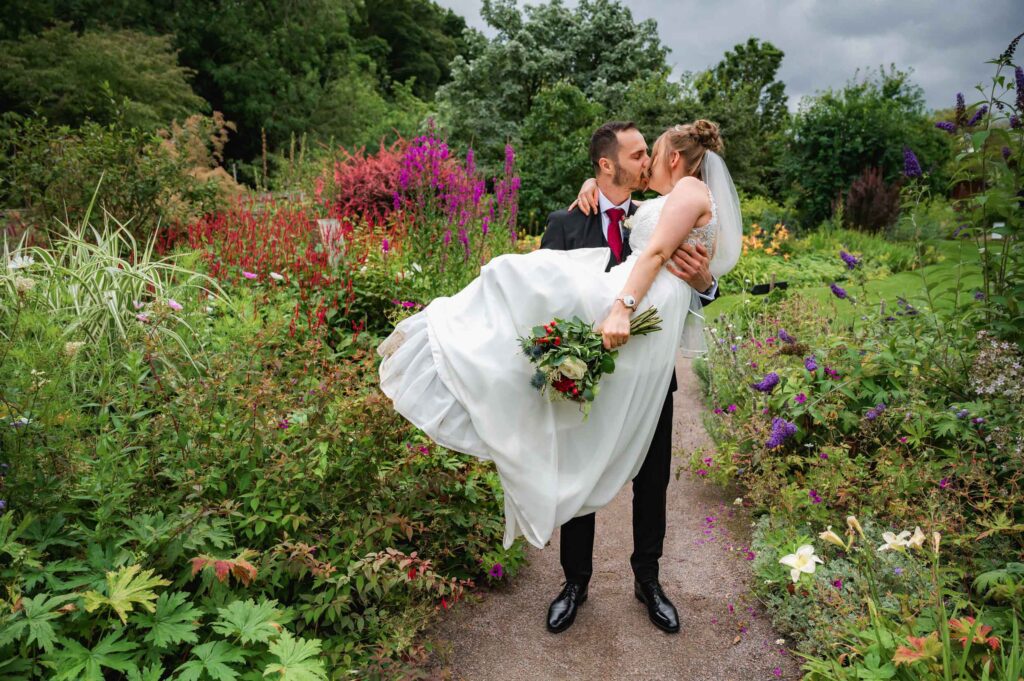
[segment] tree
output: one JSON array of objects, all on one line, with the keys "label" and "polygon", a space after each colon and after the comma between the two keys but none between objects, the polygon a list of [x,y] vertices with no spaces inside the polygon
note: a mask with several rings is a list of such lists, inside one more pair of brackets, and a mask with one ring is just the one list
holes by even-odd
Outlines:
[{"label": "tree", "polygon": [[[816,225],[831,214],[833,203],[867,167],[880,167],[885,181],[890,183],[899,177],[903,166],[903,147],[911,147],[926,171],[940,169],[948,158],[950,150],[947,142],[926,116],[922,89],[910,81],[910,74],[892,66],[877,73],[868,72],[862,79],[855,78],[839,91],[830,89],[803,101],[787,135],[785,153],[781,155],[781,170],[805,225]],[[933,175],[933,182],[941,183],[941,178]]]},{"label": "tree", "polygon": [[785,129],[788,120],[786,86],[776,77],[785,54],[769,42],[752,37],[745,43],[734,46],[716,66],[695,76],[692,81],[693,96],[700,117],[712,120],[719,124],[725,144],[725,153],[731,173],[738,188],[751,193],[778,195],[770,185],[781,147],[780,133]]},{"label": "tree", "polygon": [[87,31],[78,35],[66,24],[60,24],[37,35],[25,35],[17,40],[0,43],[0,108],[21,114],[43,115],[53,123],[76,126],[88,119],[104,124],[117,121],[129,126],[151,131],[175,118],[183,118],[206,108],[206,103],[194,93],[188,83],[190,71],[179,66],[169,37],[151,36],[129,30],[107,32]]},{"label": "tree", "polygon": [[530,113],[535,99],[544,89],[562,81],[577,88],[588,100],[604,107],[608,116],[617,117],[632,81],[665,71],[667,49],[659,42],[655,21],[634,22],[630,11],[617,0],[582,0],[576,8],[569,9],[559,0],[520,11],[513,0],[484,0],[481,15],[497,33],[472,60],[457,56],[452,66],[452,81],[438,89],[437,104],[439,120],[454,141],[474,146],[483,165],[498,163],[506,141],[517,139],[522,123]]},{"label": "tree", "polygon": [[529,226],[543,225],[550,210],[569,205],[575,197],[582,182],[593,174],[588,155],[589,139],[604,113],[604,108],[598,104],[590,102],[579,88],[566,82],[560,82],[540,91],[534,99],[532,109],[521,125],[518,163],[522,182],[520,194],[520,213],[522,221]]},{"label": "tree", "polygon": [[465,20],[451,10],[442,8],[430,0],[379,0],[365,4],[360,10],[353,32],[360,41],[359,49],[373,58],[377,64],[377,71],[385,79],[383,85],[390,89],[393,83],[404,83],[413,78],[412,93],[421,98],[431,98],[438,87],[450,79],[450,62],[459,54],[466,55],[470,53],[470,44],[463,37],[466,27]]}]

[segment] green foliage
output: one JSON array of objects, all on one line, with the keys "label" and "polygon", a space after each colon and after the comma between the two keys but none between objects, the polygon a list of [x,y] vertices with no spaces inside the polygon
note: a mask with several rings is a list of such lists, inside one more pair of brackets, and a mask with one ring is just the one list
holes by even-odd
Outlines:
[{"label": "green foliage", "polygon": [[851,82],[840,90],[829,90],[803,101],[788,133],[785,152],[780,155],[782,173],[787,187],[791,186],[803,225],[816,225],[831,214],[832,206],[839,195],[845,193],[851,181],[867,167],[880,167],[887,183],[895,180],[903,169],[903,146],[913,149],[925,170],[941,167],[948,157],[949,146],[925,115],[923,95],[920,88],[912,83],[909,74],[893,67]]},{"label": "green foliage", "polygon": [[0,42],[0,109],[26,115],[41,116],[59,125],[78,126],[88,119],[104,125],[116,122],[150,131],[177,118],[183,118],[207,108],[207,104],[191,90],[189,81],[193,74],[189,69],[180,67],[169,36],[154,36],[131,30],[73,32],[67,24],[59,24],[36,35],[26,35],[15,41]]},{"label": "green foliage", "polygon": [[38,225],[44,241],[48,231],[60,231],[57,223],[78,224],[91,215],[99,220],[107,213],[126,224],[133,235],[146,240],[162,226],[186,219],[219,205],[218,186],[213,180],[198,178],[192,174],[189,159],[170,150],[163,138],[140,130],[89,122],[76,129],[51,125],[43,118],[22,118],[11,115],[0,119],[0,204],[27,210],[26,221]]},{"label": "green foliage", "polygon": [[[976,111],[969,120],[954,120],[957,151],[951,185],[981,190],[963,192],[953,206],[964,223],[963,236],[972,236],[980,252],[987,327],[1019,345],[1024,345],[1024,248],[1024,221],[1021,209],[1021,196],[1024,188],[1024,127],[1019,123],[1024,116],[1024,81],[1021,68],[1012,61],[1019,36],[1001,56],[987,62],[997,67],[989,85],[976,87],[983,99],[971,105]],[[913,206],[929,197],[923,180],[918,180],[906,192],[906,203]],[[1015,79],[1008,75],[1012,68],[1017,74]]]},{"label": "green foliage", "polygon": [[691,84],[696,100],[694,108],[699,112],[699,117],[712,120],[719,124],[725,143],[724,155],[737,188],[744,192],[778,195],[781,189],[777,180],[777,167],[782,146],[781,133],[785,130],[789,118],[784,84],[777,77],[784,53],[769,42],[750,37],[746,43],[735,45],[716,66],[695,76]]},{"label": "green foliage", "polygon": [[582,91],[567,82],[561,82],[540,91],[534,99],[531,108],[520,129],[521,146],[524,150],[519,160],[523,181],[521,193],[521,214],[528,225],[544,225],[549,212],[561,206],[568,206],[575,198],[577,189],[593,172],[588,156],[590,135],[599,124],[604,111],[600,105],[589,102]]},{"label": "green foliage", "polygon": [[357,10],[358,18],[353,27],[353,33],[360,41],[360,50],[373,57],[377,64],[377,70],[385,79],[384,85],[411,83],[414,96],[424,99],[430,99],[438,87],[450,79],[450,64],[456,55],[471,56],[470,44],[461,36],[466,29],[465,20],[450,9],[444,9],[430,0],[384,0],[365,4]]},{"label": "green foliage", "polygon": [[485,0],[480,14],[498,34],[470,61],[458,56],[452,64],[452,81],[439,89],[436,99],[441,122],[453,142],[474,147],[483,164],[493,169],[502,157],[505,141],[519,138],[522,122],[529,116],[536,97],[544,89],[563,81],[583,92],[588,100],[616,113],[633,81],[666,72],[666,48],[659,41],[654,21],[635,22],[630,11],[617,0],[585,0],[571,10],[560,1],[539,5],[528,5],[521,11],[512,0]]}]

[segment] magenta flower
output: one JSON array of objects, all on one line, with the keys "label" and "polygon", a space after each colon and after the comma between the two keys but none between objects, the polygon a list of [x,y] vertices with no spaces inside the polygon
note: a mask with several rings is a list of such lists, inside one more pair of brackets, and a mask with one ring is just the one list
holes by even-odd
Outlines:
[{"label": "magenta flower", "polygon": [[838,372],[827,366],[826,366],[824,370],[825,374],[830,378],[834,380],[839,378]]},{"label": "magenta flower", "polygon": [[829,457],[827,453],[823,452],[819,453],[819,458],[822,460],[828,460]]},{"label": "magenta flower", "polygon": [[502,579],[504,574],[503,567],[501,563],[495,563],[490,569],[488,573],[489,576],[495,579]]},{"label": "magenta flower", "polygon": [[722,409],[717,407],[713,410],[713,414],[720,415],[724,413]]},{"label": "magenta flower", "polygon": [[385,238],[382,242],[382,252],[386,254],[387,253],[388,253],[390,249],[390,245],[389,240]]},{"label": "magenta flower", "polygon": [[908,437],[906,436],[902,436],[898,438],[900,443],[905,444],[908,442]]},{"label": "magenta flower", "polygon": [[283,418],[278,421],[277,427],[281,430],[289,428],[290,424],[288,418]]},{"label": "magenta flower", "polygon": [[707,470],[702,468],[697,471],[697,475],[704,477],[708,475],[708,471]]},{"label": "magenta flower", "polygon": [[794,401],[798,404],[802,405],[806,403],[807,399],[806,395],[801,392],[794,397]]},{"label": "magenta flower", "polygon": [[842,590],[843,586],[843,582],[842,579],[836,579],[832,581],[832,586],[838,590]]},{"label": "magenta flower", "polygon": [[258,274],[252,272],[246,271],[243,270],[242,273],[243,277],[250,280],[253,280],[258,278]]},{"label": "magenta flower", "polygon": [[736,404],[731,404],[727,407],[726,411],[731,414],[736,412],[738,408]]},{"label": "magenta flower", "polygon": [[815,489],[810,489],[808,493],[810,499],[813,504],[818,504],[822,502],[822,500],[820,496]]},{"label": "magenta flower", "polygon": [[939,485],[940,489],[945,489],[949,486],[950,482],[949,479],[944,477],[939,481]]}]

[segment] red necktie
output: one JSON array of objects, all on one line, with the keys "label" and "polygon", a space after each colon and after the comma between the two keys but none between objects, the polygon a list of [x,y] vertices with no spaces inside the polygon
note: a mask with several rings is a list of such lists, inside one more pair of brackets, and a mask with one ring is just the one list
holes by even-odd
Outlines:
[{"label": "red necktie", "polygon": [[622,248],[622,242],[620,225],[625,212],[622,208],[610,208],[605,211],[609,218],[609,223],[607,237],[607,242],[617,262],[621,262]]}]

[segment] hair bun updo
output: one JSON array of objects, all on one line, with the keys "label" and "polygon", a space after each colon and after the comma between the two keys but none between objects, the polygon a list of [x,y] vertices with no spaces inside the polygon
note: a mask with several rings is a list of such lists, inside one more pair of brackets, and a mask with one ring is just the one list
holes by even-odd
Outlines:
[{"label": "hair bun updo", "polygon": [[699,119],[692,124],[693,132],[695,138],[699,144],[707,150],[719,153],[723,150],[724,146],[720,134],[719,126],[715,123],[704,119]]}]

